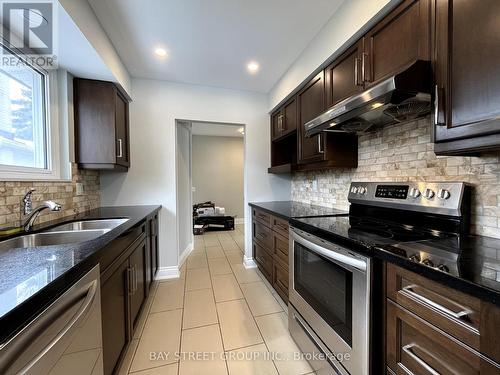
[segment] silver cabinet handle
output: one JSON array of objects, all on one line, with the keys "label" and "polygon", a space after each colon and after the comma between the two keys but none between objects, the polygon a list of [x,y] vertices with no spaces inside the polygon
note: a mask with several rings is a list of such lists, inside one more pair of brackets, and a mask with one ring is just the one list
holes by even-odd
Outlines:
[{"label": "silver cabinet handle", "polygon": [[417,346],[417,345],[412,343],[407,345],[403,346],[402,350],[421,366],[428,372],[433,375],[440,375],[440,373],[438,372],[413,352],[413,348]]},{"label": "silver cabinet handle", "polygon": [[435,112],[434,115],[434,122],[436,126],[445,126],[445,122],[440,122],[439,118],[440,116],[440,109],[441,111],[440,104],[441,96],[440,98],[441,89],[437,86],[439,85],[435,85],[435,97],[434,107]]},{"label": "silver cabinet handle", "polygon": [[459,305],[453,301],[449,301],[457,306],[461,309],[459,312],[455,312],[440,304],[414,291],[417,285],[409,285],[401,288],[401,293],[408,295],[409,297],[419,301],[437,310],[446,315],[448,315],[456,319],[460,319],[472,313],[472,311],[464,307]]},{"label": "silver cabinet handle", "polygon": [[127,270],[127,287],[128,295],[132,296],[134,293],[133,287],[134,289],[133,282],[133,269],[132,267],[128,267]]},{"label": "silver cabinet handle", "polygon": [[120,158],[124,157],[123,156],[123,144],[122,139],[118,139],[118,149],[119,149],[117,157]]},{"label": "silver cabinet handle", "polygon": [[354,81],[354,85],[357,86],[363,86],[362,82],[360,82],[359,77],[358,67],[361,60],[358,56],[354,60],[354,76],[355,74]]},{"label": "silver cabinet handle", "polygon": [[137,269],[137,265],[134,265],[134,294],[137,292],[138,288],[138,280]]},{"label": "silver cabinet handle", "polygon": [[362,73],[362,82],[369,82],[368,78],[367,80],[366,77],[366,58],[368,55],[367,53],[363,52],[362,55],[362,69],[361,67]]},{"label": "silver cabinet handle", "polygon": [[323,154],[324,152],[323,146],[322,143],[322,138],[323,134],[321,132],[318,136],[318,153]]},{"label": "silver cabinet handle", "polygon": [[[71,319],[45,347],[20,370],[16,373],[21,374],[25,374],[57,344],[61,339],[67,335],[71,335],[74,330],[78,328],[82,320],[86,317],[88,312],[91,308],[96,296],[98,289],[98,280],[93,280],[85,291],[76,296],[73,296],[68,302],[57,309],[54,312],[57,316],[49,318],[56,318],[65,311],[79,302],[84,298],[82,305]],[[23,347],[16,348],[14,344],[12,355],[13,353],[15,355],[14,359],[20,354],[17,352],[26,348],[20,341],[19,344]],[[41,332],[34,332],[33,337],[28,337],[28,342],[38,337]],[[1,374],[7,372],[8,368],[1,370]]]}]

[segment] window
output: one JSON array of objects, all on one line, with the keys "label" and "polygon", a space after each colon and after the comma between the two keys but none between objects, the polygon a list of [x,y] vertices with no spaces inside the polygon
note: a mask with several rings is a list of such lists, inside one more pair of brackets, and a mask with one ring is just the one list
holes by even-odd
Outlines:
[{"label": "window", "polygon": [[[71,85],[72,77],[68,72],[62,70],[46,72],[28,65],[14,67],[0,66],[0,180],[28,181],[39,180],[71,180],[71,165],[69,161],[69,91],[73,89]],[[0,48],[4,48],[0,43]]]},{"label": "window", "polygon": [[49,168],[48,157],[48,133],[46,117],[45,86],[45,75],[30,67],[6,69],[0,67],[0,164],[6,166],[39,169],[45,170]]}]

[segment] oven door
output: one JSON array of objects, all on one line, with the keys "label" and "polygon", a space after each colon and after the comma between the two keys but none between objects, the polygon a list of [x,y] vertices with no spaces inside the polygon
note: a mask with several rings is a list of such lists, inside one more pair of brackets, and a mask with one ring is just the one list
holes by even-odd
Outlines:
[{"label": "oven door", "polygon": [[291,304],[300,315],[308,326],[319,338],[333,355],[341,359],[341,363],[349,373],[357,375],[369,374],[369,355],[371,263],[371,259],[292,227],[290,233],[290,286],[289,299]]}]

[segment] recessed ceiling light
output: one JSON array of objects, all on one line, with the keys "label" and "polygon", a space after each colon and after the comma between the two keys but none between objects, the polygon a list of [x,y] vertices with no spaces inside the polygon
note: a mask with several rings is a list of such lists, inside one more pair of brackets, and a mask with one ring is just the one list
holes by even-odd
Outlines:
[{"label": "recessed ceiling light", "polygon": [[247,64],[247,68],[249,72],[253,74],[256,73],[259,69],[259,64],[256,62],[252,61]]},{"label": "recessed ceiling light", "polygon": [[164,48],[158,47],[156,48],[155,48],[154,52],[156,56],[161,57],[163,58],[167,56],[167,52]]}]

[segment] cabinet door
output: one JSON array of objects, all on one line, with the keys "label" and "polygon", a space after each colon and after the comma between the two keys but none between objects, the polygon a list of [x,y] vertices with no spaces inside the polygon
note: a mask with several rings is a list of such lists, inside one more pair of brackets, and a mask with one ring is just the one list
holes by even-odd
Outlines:
[{"label": "cabinet door", "polygon": [[395,304],[388,300],[387,305],[387,364],[396,374],[420,375],[437,374],[448,375],[499,374],[500,367],[491,361],[487,360],[479,354],[422,319]]},{"label": "cabinet door", "polygon": [[74,97],[76,152],[76,156],[78,164],[115,164],[116,160],[115,129],[115,97],[113,85],[108,82],[95,81],[82,79],[74,79]]},{"label": "cabinet door", "polygon": [[129,256],[131,282],[130,283],[132,287],[129,292],[130,296],[130,324],[134,330],[138,320],[138,316],[145,298],[145,264],[146,242],[144,239]]},{"label": "cabinet door", "polygon": [[298,139],[299,145],[299,163],[305,163],[323,161],[325,157],[325,143],[324,132],[311,137],[305,137],[304,124],[313,119],[322,113],[325,109],[325,105],[324,74],[321,72],[311,80],[299,93],[297,97],[299,116],[299,135]]},{"label": "cabinet door", "polygon": [[[436,80],[435,142],[472,138],[500,132],[500,123],[498,119],[500,115],[500,74],[498,74],[498,61],[500,61],[500,24],[497,19],[500,12],[500,2],[495,0],[467,1],[441,0],[436,2],[436,44],[435,49],[436,64],[435,68]],[[456,143],[457,151],[474,150],[478,145],[473,142]],[[486,142],[487,147],[499,146],[500,142],[497,138],[496,143]],[[456,150],[449,149],[450,153]]]},{"label": "cabinet door", "polygon": [[271,139],[274,140],[280,137],[282,132],[281,127],[283,115],[282,117],[281,107],[280,109],[272,114],[271,115]]},{"label": "cabinet door", "polygon": [[129,165],[129,130],[128,107],[128,102],[122,98],[120,94],[116,91],[115,101],[116,125],[116,160],[117,164],[128,167]]},{"label": "cabinet door", "polygon": [[370,86],[391,75],[418,59],[430,60],[430,0],[406,0],[365,35],[365,53],[362,57],[362,69],[366,86]]},{"label": "cabinet door", "polygon": [[294,98],[288,102],[283,106],[283,110],[282,112],[283,116],[282,135],[289,134],[297,129],[297,103],[296,98]]},{"label": "cabinet door", "polygon": [[325,82],[327,107],[330,107],[351,96],[362,91],[364,85],[361,76],[361,62],[363,50],[363,39],[351,47],[331,64],[325,70]]},{"label": "cabinet door", "polygon": [[288,294],[289,278],[289,274],[288,269],[285,268],[281,263],[274,260],[273,265],[273,280],[272,284],[274,288],[285,302],[288,303]]},{"label": "cabinet door", "polygon": [[109,279],[101,285],[102,325],[103,351],[104,374],[108,375],[112,374],[120,358],[123,351],[127,344],[128,334],[127,299],[126,277],[128,266],[128,260],[125,260],[117,269]]}]

